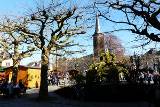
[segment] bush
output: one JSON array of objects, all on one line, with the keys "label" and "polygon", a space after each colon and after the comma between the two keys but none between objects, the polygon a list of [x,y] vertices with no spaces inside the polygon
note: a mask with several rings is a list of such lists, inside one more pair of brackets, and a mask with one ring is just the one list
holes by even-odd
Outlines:
[{"label": "bush", "polygon": [[87,73],[86,78],[86,83],[91,84],[96,83],[100,84],[99,83],[101,84],[108,83],[118,83],[119,81],[119,74],[122,73],[123,73],[124,76],[127,76],[128,72],[127,69],[126,69],[122,66],[116,64],[115,61],[115,55],[109,52],[109,51],[105,53],[102,53],[100,57],[100,62],[98,63],[92,64],[90,67],[90,68]]}]

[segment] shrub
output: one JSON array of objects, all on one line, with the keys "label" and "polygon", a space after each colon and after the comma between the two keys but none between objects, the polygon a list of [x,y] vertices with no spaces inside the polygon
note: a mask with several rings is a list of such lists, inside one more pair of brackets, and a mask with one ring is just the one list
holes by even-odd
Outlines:
[{"label": "shrub", "polygon": [[99,83],[97,84],[101,83],[99,84],[110,83],[118,83],[119,81],[119,74],[122,73],[123,73],[124,76],[127,76],[128,72],[128,70],[122,66],[116,64],[115,61],[115,55],[111,53],[108,50],[106,53],[102,53],[100,57],[100,62],[96,63],[91,65],[90,68],[87,73],[86,77],[86,81],[88,84]]}]

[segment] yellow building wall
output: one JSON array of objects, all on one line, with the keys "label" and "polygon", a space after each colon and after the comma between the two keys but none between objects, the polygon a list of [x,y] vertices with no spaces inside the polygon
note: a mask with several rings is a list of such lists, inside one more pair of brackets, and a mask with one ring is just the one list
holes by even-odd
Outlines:
[{"label": "yellow building wall", "polygon": [[40,69],[35,68],[37,69],[32,68],[28,68],[28,87],[31,88],[36,88],[37,86],[37,89],[40,85],[40,73],[41,73]]},{"label": "yellow building wall", "polygon": [[12,74],[12,69],[10,68],[8,69],[6,69],[5,72],[5,78],[8,79],[8,82],[11,82]]},{"label": "yellow building wall", "polygon": [[11,82],[12,76],[12,72],[9,72],[9,84]]},{"label": "yellow building wall", "polygon": [[[23,80],[22,81],[25,86],[25,87],[29,88],[33,88],[37,87],[37,89],[40,85],[40,78],[41,70],[38,68],[23,67],[19,67],[19,71],[17,77],[17,83],[19,80]],[[7,77],[10,83],[11,82],[12,74],[12,68],[9,68],[5,70],[6,79]]]}]

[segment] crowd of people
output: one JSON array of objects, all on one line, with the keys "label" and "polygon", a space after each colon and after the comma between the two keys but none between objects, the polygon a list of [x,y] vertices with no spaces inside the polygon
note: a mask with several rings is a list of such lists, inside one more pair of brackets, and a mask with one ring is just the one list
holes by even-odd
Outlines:
[{"label": "crowd of people", "polygon": [[51,72],[50,74],[49,72],[48,79],[48,84],[51,85],[57,85],[57,86],[62,84],[62,81],[64,85],[67,84],[68,80],[69,82],[69,74],[67,73],[55,72]]},{"label": "crowd of people", "polygon": [[57,87],[60,83],[59,78],[60,80],[60,75],[59,77],[58,73],[50,73],[48,76],[48,84],[51,85],[57,85]]},{"label": "crowd of people", "polygon": [[1,94],[2,94],[7,97],[13,97],[18,96],[16,97],[21,97],[21,94],[26,92],[26,89],[23,83],[22,84],[22,80],[19,80],[18,83],[10,82],[9,84],[8,80],[3,80],[0,86],[0,90]]},{"label": "crowd of people", "polygon": [[138,77],[139,83],[153,84],[160,84],[160,76],[159,72],[153,72],[147,71],[149,72],[139,72]]}]

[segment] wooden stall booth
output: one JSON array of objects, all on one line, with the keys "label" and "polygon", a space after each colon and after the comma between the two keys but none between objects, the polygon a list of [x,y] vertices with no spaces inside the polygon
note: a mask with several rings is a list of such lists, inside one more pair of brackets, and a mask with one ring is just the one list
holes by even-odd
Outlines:
[{"label": "wooden stall booth", "polygon": [[[20,65],[19,67],[18,65],[18,68],[19,72],[18,70],[17,83],[19,80],[23,80],[22,81],[27,88],[38,88],[40,85],[40,79],[41,69],[37,67],[32,67],[24,66]],[[12,76],[12,72],[13,66],[10,67],[6,68],[5,69],[5,78],[8,79],[9,82],[11,82]]]}]

